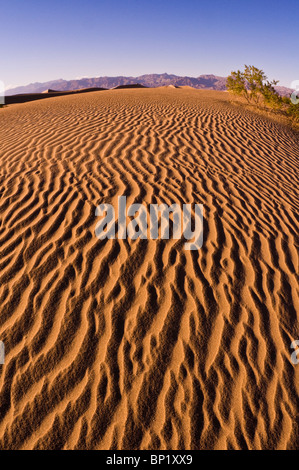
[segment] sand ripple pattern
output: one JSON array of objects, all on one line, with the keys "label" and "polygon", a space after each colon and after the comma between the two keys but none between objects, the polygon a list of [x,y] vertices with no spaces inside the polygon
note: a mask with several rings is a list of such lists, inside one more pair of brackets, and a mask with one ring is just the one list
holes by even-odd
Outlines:
[{"label": "sand ripple pattern", "polygon": [[[298,170],[299,148],[298,136],[279,124],[231,104],[226,93],[160,89],[106,91],[17,105],[0,110],[0,338],[6,345],[6,363],[0,366],[0,449],[296,449],[299,441],[299,366],[292,365],[290,343],[298,338]],[[203,203],[205,208],[204,247],[198,252],[184,251],[182,240],[99,240],[94,236],[96,206],[103,202],[116,204],[118,195],[126,195],[128,203]]]}]

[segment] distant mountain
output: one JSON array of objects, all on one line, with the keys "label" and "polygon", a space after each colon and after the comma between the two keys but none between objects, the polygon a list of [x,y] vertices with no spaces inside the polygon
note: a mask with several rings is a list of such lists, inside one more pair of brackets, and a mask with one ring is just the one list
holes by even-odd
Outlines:
[{"label": "distant mountain", "polygon": [[[41,93],[49,89],[60,91],[69,91],[87,88],[106,88],[110,89],[126,85],[138,84],[147,87],[155,87],[172,85],[175,86],[189,86],[198,89],[206,89],[222,91],[226,90],[226,77],[222,77],[213,75],[202,75],[198,77],[178,76],[165,73],[163,74],[149,74],[136,77],[127,77],[123,76],[109,77],[85,78],[73,80],[66,80],[60,79],[42,83],[37,82],[26,86],[17,87],[6,92],[6,95],[11,95],[27,93]],[[283,95],[289,95],[292,90],[284,87],[277,87],[278,91]]]},{"label": "distant mountain", "polygon": [[68,91],[91,87],[102,88],[106,88],[110,89],[125,85],[138,84],[148,87],[155,87],[171,85],[178,86],[182,86],[187,85],[199,89],[204,89],[225,90],[226,78],[212,75],[203,75],[196,78],[194,77],[184,77],[168,74],[153,74],[143,75],[136,77],[127,77],[123,76],[109,77],[85,78],[67,81],[62,79],[42,83],[38,82],[29,85],[17,87],[7,91],[5,95],[10,95],[28,93],[41,93],[49,89],[64,91]]}]

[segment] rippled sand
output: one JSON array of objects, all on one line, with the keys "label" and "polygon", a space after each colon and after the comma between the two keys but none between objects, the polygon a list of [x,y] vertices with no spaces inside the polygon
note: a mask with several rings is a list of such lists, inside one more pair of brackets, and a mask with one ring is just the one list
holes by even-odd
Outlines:
[{"label": "rippled sand", "polygon": [[[282,125],[230,103],[227,93],[163,88],[159,89],[103,91],[14,105],[0,110],[0,338],[6,346],[5,364],[0,366],[0,449],[296,449],[299,441],[298,407],[299,365],[292,365],[290,343],[298,338],[298,172],[299,138]],[[185,251],[183,240],[98,240],[95,235],[95,207],[104,202],[116,205],[118,195],[127,195],[127,203],[200,203],[204,205],[204,244],[200,251]]]}]

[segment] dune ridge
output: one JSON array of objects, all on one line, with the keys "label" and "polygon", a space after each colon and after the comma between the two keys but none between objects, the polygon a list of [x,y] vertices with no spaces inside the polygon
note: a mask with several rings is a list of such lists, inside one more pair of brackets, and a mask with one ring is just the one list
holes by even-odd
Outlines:
[{"label": "dune ridge", "polygon": [[[232,105],[226,93],[163,88],[101,91],[15,105],[0,111],[0,306],[0,340],[5,343],[6,361],[0,368],[0,449],[298,449],[299,428],[298,419],[299,366],[291,364],[290,342],[298,338],[298,135],[279,123]],[[204,245],[197,253],[183,250],[183,240],[98,240],[94,233],[96,222],[95,207],[102,202],[115,204],[119,195],[127,196],[128,203],[200,203],[204,205]]]}]

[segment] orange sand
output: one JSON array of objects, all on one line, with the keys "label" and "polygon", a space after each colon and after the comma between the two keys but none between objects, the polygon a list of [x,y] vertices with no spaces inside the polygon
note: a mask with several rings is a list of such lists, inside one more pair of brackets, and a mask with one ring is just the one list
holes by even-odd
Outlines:
[{"label": "orange sand", "polygon": [[[6,365],[0,365],[0,449],[298,449],[299,428],[298,413],[299,365],[292,365],[290,343],[298,338],[298,173],[299,139],[288,127],[230,103],[228,93],[163,88],[101,91],[60,97],[11,106],[0,110],[0,338],[6,346]],[[96,224],[95,207],[104,201],[116,205],[117,195],[126,195],[129,203],[202,203],[205,209],[204,246],[197,252],[184,251],[183,240],[97,240],[94,231]]]}]

